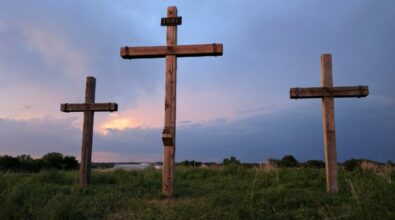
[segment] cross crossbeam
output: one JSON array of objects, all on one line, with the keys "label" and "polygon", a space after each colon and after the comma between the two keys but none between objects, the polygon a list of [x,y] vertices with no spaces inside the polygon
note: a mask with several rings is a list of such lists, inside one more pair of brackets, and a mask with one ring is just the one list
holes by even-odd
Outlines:
[{"label": "cross crossbeam", "polygon": [[174,178],[176,135],[176,82],[177,58],[182,57],[215,56],[221,56],[223,53],[223,45],[215,43],[211,44],[185,45],[177,45],[177,25],[182,24],[181,17],[177,17],[177,9],[174,5],[167,8],[167,17],[161,19],[161,25],[166,26],[166,46],[131,47],[122,47],[120,51],[121,57],[125,59],[154,58],[166,58],[165,83],[165,119],[164,128],[162,133],[163,151],[162,187],[162,193],[168,198],[172,198],[174,187]]},{"label": "cross crossbeam", "polygon": [[290,99],[309,98],[322,98],[322,104],[323,112],[322,110],[325,156],[326,186],[327,192],[332,193],[338,193],[337,169],[336,148],[335,121],[334,110],[334,98],[359,97],[366,97],[369,93],[368,86],[333,87],[332,66],[332,56],[329,54],[323,54],[321,57],[321,87],[301,88],[290,88]]},{"label": "cross crossbeam", "polygon": [[368,86],[352,86],[348,87],[321,87],[299,88],[291,88],[290,91],[290,98],[292,99],[315,98],[332,97],[341,98],[358,97],[358,98],[362,97],[366,97],[369,93]]},{"label": "cross crossbeam", "polygon": [[120,53],[122,58],[127,59],[150,58],[163,58],[169,55],[174,55],[178,57],[186,57],[209,56],[221,56],[223,53],[223,45],[214,43],[214,44],[185,45],[167,46],[154,46],[132,47],[122,47]]},{"label": "cross crossbeam", "polygon": [[108,111],[110,112],[117,111],[118,107],[119,106],[115,103],[81,103],[83,104],[75,103],[63,103],[65,104],[61,104],[61,111],[64,112],[81,112],[88,111],[103,112]]},{"label": "cross crossbeam", "polygon": [[118,106],[117,103],[95,103],[95,98],[96,78],[89,76],[91,77],[87,77],[86,82],[85,103],[71,103],[73,104],[67,103],[61,104],[60,109],[63,112],[84,112],[83,130],[83,134],[81,152],[80,177],[79,181],[80,185],[84,186],[89,185],[90,181],[91,158],[92,152],[93,129],[94,121],[94,112],[99,111],[99,112],[108,111],[112,112],[118,110]]}]

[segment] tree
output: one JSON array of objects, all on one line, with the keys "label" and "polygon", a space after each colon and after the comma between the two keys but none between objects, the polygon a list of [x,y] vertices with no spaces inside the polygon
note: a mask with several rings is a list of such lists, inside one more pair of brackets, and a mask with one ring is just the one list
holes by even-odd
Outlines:
[{"label": "tree", "polygon": [[344,162],[344,166],[345,170],[350,171],[356,170],[356,169],[360,168],[360,166],[362,162],[362,160],[360,159],[349,159],[351,160],[347,160]]},{"label": "tree", "polygon": [[18,159],[8,155],[3,155],[5,156],[0,156],[0,170],[5,171],[15,171],[20,168],[20,163]]},{"label": "tree", "polygon": [[41,158],[45,163],[46,167],[46,168],[55,169],[62,169],[63,167],[63,155],[60,153],[54,152],[50,152],[52,153],[48,153]]},{"label": "tree", "polygon": [[319,160],[309,160],[305,162],[304,165],[305,167],[312,168],[323,168],[325,167],[325,163],[323,161]]},{"label": "tree", "polygon": [[231,156],[228,158],[224,158],[223,163],[223,165],[237,164],[236,165],[240,164],[240,161],[235,158],[237,157]]},{"label": "tree", "polygon": [[280,166],[283,167],[297,167],[299,163],[298,162],[292,155],[287,155],[283,157],[280,161]]},{"label": "tree", "polygon": [[62,164],[64,169],[67,170],[71,170],[78,169],[79,165],[78,161],[77,160],[74,156],[66,156],[63,158],[63,162]]}]

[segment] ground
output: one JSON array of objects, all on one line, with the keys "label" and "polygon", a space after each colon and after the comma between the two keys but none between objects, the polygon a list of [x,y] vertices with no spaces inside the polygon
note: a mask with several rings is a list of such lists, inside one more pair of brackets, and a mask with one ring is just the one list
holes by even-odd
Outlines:
[{"label": "ground", "polygon": [[340,169],[339,176],[339,194],[333,195],[325,193],[325,174],[323,169],[293,168],[288,168],[264,170],[256,168],[248,168],[230,165],[222,168],[194,168],[178,167],[176,171],[174,200],[166,200],[161,195],[161,172],[157,170],[129,171],[120,170],[107,172],[93,171],[91,186],[84,188],[78,186],[78,171],[44,171],[32,174],[24,173],[0,173],[0,219],[188,219],[395,219],[395,192],[394,173],[377,173],[369,171],[360,170],[349,172]]}]

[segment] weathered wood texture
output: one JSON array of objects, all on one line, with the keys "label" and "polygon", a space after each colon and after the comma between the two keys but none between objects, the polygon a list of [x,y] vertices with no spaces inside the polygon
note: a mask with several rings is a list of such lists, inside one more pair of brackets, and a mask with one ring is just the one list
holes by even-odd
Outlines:
[{"label": "weathered wood texture", "polygon": [[67,103],[61,104],[61,111],[66,112],[83,112],[84,114],[81,154],[80,171],[80,185],[85,186],[90,184],[91,163],[92,151],[93,132],[94,122],[94,111],[117,111],[118,107],[117,103],[95,103],[95,98],[96,78],[89,76],[91,77],[87,77],[86,82],[85,103],[77,104],[69,104]]},{"label": "weathered wood texture", "polygon": [[63,103],[65,104],[61,104],[61,111],[64,112],[74,112],[93,111],[111,111],[109,112],[117,111],[118,107],[116,103],[81,103],[83,104],[75,103]]},{"label": "weathered wood texture", "polygon": [[290,88],[290,98],[296,99],[301,98],[322,98],[322,104],[323,130],[325,154],[326,185],[327,192],[332,193],[338,193],[339,189],[338,186],[337,169],[336,146],[335,124],[334,105],[334,98],[359,97],[364,97],[368,96],[369,92],[368,86],[337,87],[333,87],[332,68],[332,58],[330,54],[323,54],[321,57],[321,87],[301,88]]},{"label": "weathered wood texture", "polygon": [[299,88],[291,88],[290,91],[290,98],[293,99],[311,98],[334,97],[339,98],[358,97],[358,98],[362,97],[366,97],[369,93],[369,91],[368,86],[353,86],[351,87],[321,87]]},{"label": "weathered wood texture", "polygon": [[[179,45],[157,46],[131,47],[122,47],[120,53],[122,58],[127,59],[150,58],[163,58],[169,55],[174,55],[178,57],[185,57],[208,56],[221,56],[223,53],[223,44],[212,44],[188,45]],[[176,27],[175,25],[170,27]],[[166,28],[170,28],[169,26]]]},{"label": "weathered wood texture", "polygon": [[[325,149],[325,156],[326,182],[327,192],[334,193],[338,193],[337,170],[336,145],[335,125],[334,106],[334,97],[322,97],[322,106],[323,110],[322,114],[323,120],[324,145]],[[333,88],[332,65],[332,59],[330,54],[325,54],[321,56],[321,86],[327,88]]]},{"label": "weathered wood texture", "polygon": [[[162,138],[164,146],[163,171],[162,182],[163,180],[162,188],[162,192],[167,198],[172,197],[173,192],[174,188],[174,181],[175,151],[176,145],[175,141],[176,125],[176,87],[177,79],[176,75],[177,67],[177,60],[175,55],[166,55],[165,86],[165,116],[164,131],[162,134]],[[167,46],[171,47],[177,45],[177,26],[167,26],[167,37],[166,35]],[[177,17],[177,7],[168,7],[167,17]]]},{"label": "weathered wood texture", "polygon": [[[91,161],[92,145],[93,135],[94,115],[94,111],[84,111],[83,132],[82,144],[81,155],[81,159],[80,180],[80,184],[84,186],[90,184],[90,177]],[[85,100],[85,104],[93,104],[95,101],[95,93],[96,81],[94,77],[87,77],[86,87]]]},{"label": "weathered wood texture", "polygon": [[168,198],[172,198],[174,187],[174,172],[175,160],[176,138],[176,89],[177,79],[176,75],[177,65],[177,57],[217,56],[221,56],[223,53],[223,44],[217,44],[181,45],[177,45],[177,25],[181,24],[181,18],[177,16],[177,8],[173,6],[167,8],[167,18],[162,18],[162,24],[167,26],[166,39],[166,46],[134,47],[122,47],[120,51],[121,57],[125,59],[152,58],[166,58],[165,83],[165,119],[164,128],[162,134],[162,139],[164,148],[163,153],[162,187],[162,194]]}]

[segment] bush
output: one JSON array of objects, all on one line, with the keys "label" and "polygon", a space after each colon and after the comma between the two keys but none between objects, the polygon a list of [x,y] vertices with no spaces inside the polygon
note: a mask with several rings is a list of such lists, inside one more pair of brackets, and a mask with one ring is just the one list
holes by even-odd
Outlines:
[{"label": "bush", "polygon": [[53,152],[45,155],[40,159],[34,159],[29,155],[20,155],[16,157],[8,156],[9,155],[0,156],[0,171],[10,171],[31,172],[38,172],[43,169],[60,169],[69,170],[78,169],[79,165],[78,162],[74,156],[67,156],[63,157],[60,153]]},{"label": "bush", "polygon": [[0,170],[5,171],[15,171],[19,169],[20,167],[20,161],[18,159],[8,155],[3,155],[5,156],[0,156]]},{"label": "bush", "polygon": [[202,162],[199,162],[194,160],[190,161],[187,160],[180,162],[180,165],[191,167],[198,167],[202,165]]},{"label": "bush", "polygon": [[75,157],[73,156],[65,156],[63,159],[63,164],[62,162],[63,168],[63,169],[68,170],[72,170],[77,169],[79,168],[79,164]]},{"label": "bush", "polygon": [[224,158],[223,163],[223,165],[229,165],[233,164],[238,165],[240,164],[240,161],[235,158],[237,157],[231,156],[228,158]]},{"label": "bush", "polygon": [[344,163],[344,169],[348,171],[353,171],[360,168],[360,166],[362,162],[362,160],[358,159],[349,159],[351,160],[346,160]]},{"label": "bush", "polygon": [[311,168],[325,168],[325,162],[320,160],[310,160],[306,161],[303,165],[304,167]]},{"label": "bush", "polygon": [[297,167],[299,164],[297,160],[291,155],[287,155],[285,156],[281,159],[279,163],[280,167]]},{"label": "bush", "polygon": [[60,169],[64,168],[63,167],[63,155],[60,153],[54,152],[50,152],[52,153],[48,153],[42,157],[42,159],[45,163],[47,168]]}]

